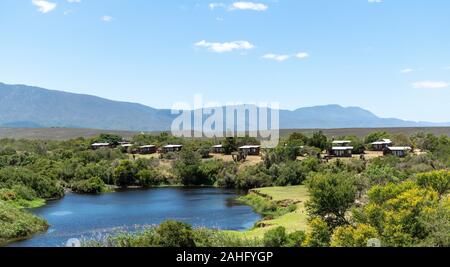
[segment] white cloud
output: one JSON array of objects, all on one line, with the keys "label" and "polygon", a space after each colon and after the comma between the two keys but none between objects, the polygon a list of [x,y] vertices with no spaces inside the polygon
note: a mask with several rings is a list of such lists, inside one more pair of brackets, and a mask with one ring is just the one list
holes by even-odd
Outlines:
[{"label": "white cloud", "polygon": [[262,3],[248,2],[235,2],[229,5],[226,4],[221,2],[213,2],[208,5],[210,10],[214,10],[220,8],[227,9],[228,11],[241,10],[263,11],[265,11],[269,8],[268,5]]},{"label": "white cloud", "polygon": [[247,41],[242,41],[226,42],[222,43],[216,42],[208,42],[204,40],[203,40],[196,43],[194,46],[207,48],[209,50],[218,53],[231,52],[237,50],[249,50],[254,48],[255,46],[249,42]]},{"label": "white cloud", "polygon": [[300,52],[302,53],[299,53],[295,56],[300,59],[304,59],[309,57],[309,54],[305,52]]},{"label": "white cloud", "polygon": [[368,0],[369,3],[381,3],[384,1],[382,0]]},{"label": "white cloud", "polygon": [[289,59],[292,57],[289,55],[281,55],[271,54],[267,54],[262,57],[264,59],[268,59],[277,61],[281,62]]},{"label": "white cloud", "polygon": [[105,22],[111,22],[113,19],[113,17],[107,15],[103,15],[105,16],[102,16],[101,20]]},{"label": "white cloud", "polygon": [[273,60],[281,62],[296,57],[294,58],[300,59],[304,59],[309,57],[309,54],[305,52],[301,52],[294,55],[289,55],[285,54],[281,55],[277,54],[272,54],[272,53],[264,55],[262,58],[265,59]]},{"label": "white cloud", "polygon": [[32,0],[32,4],[38,7],[38,11],[42,13],[47,13],[55,9],[57,5],[57,4],[52,2],[41,0]]},{"label": "white cloud", "polygon": [[223,3],[210,3],[209,6],[210,9],[213,10],[219,8],[224,8],[227,6]]},{"label": "white cloud", "polygon": [[268,6],[264,4],[260,3],[248,2],[236,2],[232,4],[231,3],[230,10],[245,10],[262,11],[266,11],[268,8]]},{"label": "white cloud", "polygon": [[413,87],[417,89],[439,89],[446,88],[450,86],[450,83],[441,81],[423,81],[419,82],[416,82],[412,84]]},{"label": "white cloud", "polygon": [[402,70],[401,69],[401,73],[406,74],[413,72],[414,70],[410,68],[407,68]]}]

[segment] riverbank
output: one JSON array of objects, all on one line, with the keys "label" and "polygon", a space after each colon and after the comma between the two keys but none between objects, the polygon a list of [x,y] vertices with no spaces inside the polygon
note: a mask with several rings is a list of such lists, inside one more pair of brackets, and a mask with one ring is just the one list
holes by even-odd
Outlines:
[{"label": "riverbank", "polygon": [[[308,228],[308,217],[305,204],[309,197],[307,187],[302,185],[300,186],[276,187],[262,188],[250,190],[249,194],[245,197],[241,198],[242,202],[253,207],[255,211],[262,214],[265,218],[257,223],[253,229],[244,232],[232,231],[227,231],[227,232],[242,238],[249,239],[259,239],[263,238],[265,233],[278,227],[284,227],[288,234],[297,231],[306,231]],[[292,208],[293,204],[295,207],[294,211]],[[267,211],[263,211],[265,207]]]},{"label": "riverbank", "polygon": [[0,201],[0,247],[15,242],[27,239],[38,233],[45,232],[49,228],[49,224],[45,220],[38,217],[34,215],[23,209],[14,206],[3,201]]}]

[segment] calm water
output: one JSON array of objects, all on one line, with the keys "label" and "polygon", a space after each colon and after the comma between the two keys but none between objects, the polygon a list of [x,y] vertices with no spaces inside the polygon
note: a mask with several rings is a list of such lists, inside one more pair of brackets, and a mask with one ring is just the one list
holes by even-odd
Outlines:
[{"label": "calm water", "polygon": [[107,234],[116,233],[122,231],[136,231],[147,225],[159,224],[168,219],[186,222],[196,226],[229,230],[245,230],[250,228],[261,218],[249,206],[239,205],[234,201],[237,195],[234,191],[214,188],[185,189],[179,188],[161,188],[148,190],[132,190],[95,196],[68,194],[64,199],[48,203],[45,207],[33,210],[35,214],[44,218],[50,223],[51,227],[47,233],[35,236],[29,240],[13,244],[11,246],[35,247],[64,246],[67,240],[74,238],[95,238]]}]

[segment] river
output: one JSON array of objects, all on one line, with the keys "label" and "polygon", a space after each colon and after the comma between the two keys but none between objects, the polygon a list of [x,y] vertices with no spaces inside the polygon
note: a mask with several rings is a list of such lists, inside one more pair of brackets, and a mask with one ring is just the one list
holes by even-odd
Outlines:
[{"label": "river", "polygon": [[67,194],[63,199],[49,202],[44,207],[32,210],[33,213],[46,219],[51,226],[46,233],[36,235],[30,239],[12,244],[10,246],[25,247],[55,247],[64,246],[67,240],[74,238],[83,239],[101,238],[107,235],[125,231],[129,232],[138,231],[149,225],[155,225],[169,219],[186,222],[196,227],[202,227],[241,231],[251,228],[261,217],[253,211],[251,207],[237,203],[236,199],[238,195],[236,191],[216,188],[158,188],[145,190],[129,190],[99,195],[89,195]]}]

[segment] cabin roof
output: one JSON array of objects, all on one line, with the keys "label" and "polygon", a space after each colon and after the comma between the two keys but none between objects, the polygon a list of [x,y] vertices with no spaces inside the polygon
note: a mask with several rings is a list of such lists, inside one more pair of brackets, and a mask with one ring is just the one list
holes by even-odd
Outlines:
[{"label": "cabin roof", "polygon": [[90,146],[108,146],[111,144],[109,143],[94,143]]},{"label": "cabin roof", "polygon": [[224,146],[222,145],[214,145],[213,148],[222,148]]},{"label": "cabin roof", "polygon": [[168,145],[164,146],[164,148],[176,148],[183,147],[183,145]]},{"label": "cabin roof", "polygon": [[127,143],[125,144],[121,144],[122,147],[132,147],[133,145],[134,144]]},{"label": "cabin roof", "polygon": [[410,147],[388,147],[389,150],[394,151],[403,151],[412,150],[412,148]]},{"label": "cabin roof", "polygon": [[353,150],[354,147],[348,146],[345,146],[341,147],[332,147],[332,150]]},{"label": "cabin roof", "polygon": [[153,148],[157,146],[154,145],[143,145],[145,146],[140,146],[140,148]]},{"label": "cabin roof", "polygon": [[247,145],[239,147],[239,149],[250,149],[255,148],[259,148],[262,146],[256,145]]},{"label": "cabin roof", "polygon": [[383,139],[379,141],[377,141],[372,143],[372,145],[381,145],[388,144],[392,144],[392,141],[389,139]]},{"label": "cabin roof", "polygon": [[334,144],[343,144],[350,143],[353,141],[345,140],[338,140],[331,142]]}]

